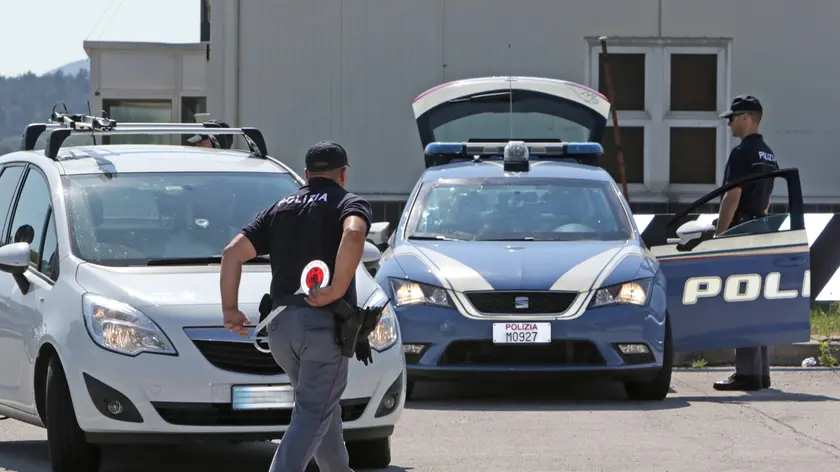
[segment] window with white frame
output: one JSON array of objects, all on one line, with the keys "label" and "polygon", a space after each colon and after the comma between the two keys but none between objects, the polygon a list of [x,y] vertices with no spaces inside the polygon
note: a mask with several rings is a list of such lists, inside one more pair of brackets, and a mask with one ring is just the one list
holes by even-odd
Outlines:
[{"label": "window with white frame", "polygon": [[[669,188],[678,191],[706,191],[717,186],[721,181],[728,150],[727,122],[717,116],[729,106],[729,41],[724,39],[610,38],[608,44],[609,62],[612,75],[615,106],[628,184],[638,190],[661,191]],[[587,73],[589,85],[607,95],[607,83],[601,46],[596,40],[590,40],[589,67]],[[610,118],[603,140],[606,160],[603,165],[618,182],[619,176],[613,125]]]}]

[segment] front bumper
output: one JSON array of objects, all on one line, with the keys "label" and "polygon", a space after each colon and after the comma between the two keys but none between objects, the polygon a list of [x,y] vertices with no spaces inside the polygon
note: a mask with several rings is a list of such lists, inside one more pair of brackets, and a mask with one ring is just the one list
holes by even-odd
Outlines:
[{"label": "front bumper", "polygon": [[[630,380],[643,380],[651,378],[661,367],[663,362],[665,327],[665,314],[647,307],[627,306],[615,306],[593,309],[574,319],[558,320],[541,319],[537,314],[529,322],[549,322],[551,326],[551,344],[493,344],[492,325],[505,320],[478,320],[464,317],[457,310],[424,305],[397,308],[397,314],[401,328],[408,372],[411,380],[424,379],[456,379],[486,376],[495,380],[506,375],[515,377],[523,375],[546,373],[584,377],[589,376]],[[649,349],[649,354],[622,354],[619,344],[644,344]]]},{"label": "front bumper", "polygon": [[[160,442],[203,440],[263,440],[281,438],[291,419],[291,409],[236,411],[232,409],[231,387],[235,385],[273,385],[290,384],[286,374],[261,375],[245,374],[221,369],[207,359],[182,329],[167,329],[167,333],[178,351],[177,357],[144,353],[134,358],[103,350],[91,341],[86,332],[77,332],[72,341],[60,354],[67,378],[78,422],[90,441],[97,443]],[[368,439],[389,436],[401,415],[405,399],[405,363],[400,341],[382,353],[373,351],[374,363],[367,366],[351,357],[347,386],[341,401],[346,439]],[[107,405],[114,399],[120,401],[123,410],[117,414],[109,411]],[[386,397],[396,398],[395,402],[385,402]]]}]

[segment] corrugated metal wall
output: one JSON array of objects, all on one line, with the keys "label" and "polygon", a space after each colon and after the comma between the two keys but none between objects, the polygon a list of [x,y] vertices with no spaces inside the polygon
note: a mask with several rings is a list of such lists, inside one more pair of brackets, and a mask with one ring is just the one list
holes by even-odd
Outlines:
[{"label": "corrugated metal wall", "polygon": [[[302,171],[304,149],[319,139],[335,139],[346,146],[351,155],[350,189],[374,199],[399,200],[410,191],[423,168],[421,151],[410,107],[415,95],[443,81],[489,74],[541,75],[584,82],[588,49],[583,37],[604,34],[619,36],[734,37],[731,79],[732,93],[756,93],[768,107],[762,130],[783,164],[801,168],[805,192],[811,202],[840,203],[839,167],[834,136],[840,132],[840,125],[832,113],[840,106],[840,94],[835,89],[840,73],[835,46],[840,43],[840,31],[835,24],[840,15],[840,3],[823,0],[702,0],[283,0],[261,1],[241,0],[239,5],[237,123],[265,129],[271,153]],[[229,119],[233,110],[226,110],[223,83],[231,77],[231,45],[237,45],[224,16],[230,14],[229,0],[213,0],[210,110]]]}]

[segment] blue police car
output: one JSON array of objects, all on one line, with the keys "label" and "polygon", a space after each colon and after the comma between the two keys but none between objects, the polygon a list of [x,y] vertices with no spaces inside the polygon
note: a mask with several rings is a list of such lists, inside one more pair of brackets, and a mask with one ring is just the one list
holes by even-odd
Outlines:
[{"label": "blue police car", "polygon": [[376,272],[376,279],[392,299],[401,328],[410,388],[419,380],[501,378],[507,374],[537,374],[554,377],[566,374],[588,374],[622,381],[631,400],[662,400],[669,391],[674,353],[795,342],[809,339],[809,246],[805,232],[798,172],[793,168],[759,176],[786,182],[789,212],[747,222],[715,237],[713,227],[690,218],[692,210],[720,196],[733,185],[715,189],[675,216],[674,223],[687,222],[653,242],[643,240],[627,202],[610,174],[597,165],[610,105],[600,93],[575,83],[551,79],[520,77],[487,77],[444,84],[422,94],[413,103],[427,167],[413,190]]}]

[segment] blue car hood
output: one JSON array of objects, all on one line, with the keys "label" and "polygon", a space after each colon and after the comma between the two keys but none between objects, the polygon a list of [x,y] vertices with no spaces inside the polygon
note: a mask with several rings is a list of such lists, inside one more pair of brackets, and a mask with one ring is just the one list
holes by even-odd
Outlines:
[{"label": "blue car hood", "polygon": [[655,272],[655,261],[648,251],[634,241],[510,242],[405,241],[394,250],[394,256],[408,278],[423,283],[429,283],[461,292],[484,290],[551,290],[579,292],[626,281],[643,276],[652,276]]}]

